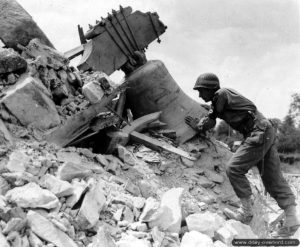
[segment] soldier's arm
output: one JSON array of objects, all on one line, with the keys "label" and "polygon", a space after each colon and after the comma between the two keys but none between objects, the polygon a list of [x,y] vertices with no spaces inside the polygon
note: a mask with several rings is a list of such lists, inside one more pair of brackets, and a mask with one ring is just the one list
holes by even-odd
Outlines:
[{"label": "soldier's arm", "polygon": [[221,113],[224,109],[225,104],[228,102],[228,97],[225,91],[221,91],[220,93],[216,94],[215,98],[213,99],[213,103],[207,115],[201,119],[197,125],[197,129],[201,132],[205,132],[213,128],[216,124],[216,118],[218,117],[218,113]]}]

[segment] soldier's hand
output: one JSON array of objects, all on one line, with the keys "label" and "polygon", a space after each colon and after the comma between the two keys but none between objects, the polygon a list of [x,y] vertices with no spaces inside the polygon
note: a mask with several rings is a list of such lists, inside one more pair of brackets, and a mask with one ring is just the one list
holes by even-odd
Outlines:
[{"label": "soldier's hand", "polygon": [[185,119],[185,123],[191,127],[192,129],[197,130],[198,130],[197,126],[199,122],[199,119],[198,118],[194,118],[191,116],[186,116]]}]

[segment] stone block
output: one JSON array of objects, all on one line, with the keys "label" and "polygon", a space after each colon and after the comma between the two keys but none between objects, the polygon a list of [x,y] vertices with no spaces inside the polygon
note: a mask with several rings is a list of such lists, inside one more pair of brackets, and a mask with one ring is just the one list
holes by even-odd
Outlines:
[{"label": "stone block", "polygon": [[93,181],[92,183],[91,181],[90,189],[86,194],[84,198],[76,220],[78,223],[81,229],[87,229],[92,228],[96,224],[99,219],[100,213],[104,206],[106,202],[106,198],[101,186],[100,183]]},{"label": "stone block", "polygon": [[44,130],[54,127],[60,124],[60,119],[58,114],[54,102],[42,91],[48,91],[42,84],[32,77],[28,76],[25,76],[20,78],[15,87],[11,87],[6,93],[4,97],[0,101],[10,112],[13,115],[20,121],[20,123],[26,126],[31,125],[37,128]]},{"label": "stone block", "polygon": [[86,182],[82,181],[79,182],[75,180],[73,181],[72,182],[73,192],[71,196],[68,197],[66,201],[66,205],[71,208],[77,203],[85,190],[86,190],[88,186]]},{"label": "stone block", "polygon": [[63,181],[50,174],[46,174],[46,175],[42,177],[40,181],[40,185],[48,189],[49,190],[58,197],[69,196],[73,194],[73,189],[72,185],[68,182],[67,181]]},{"label": "stone block", "polygon": [[193,214],[189,215],[186,219],[187,224],[189,231],[197,231],[207,235],[210,237],[213,237],[215,231],[222,227],[225,222],[225,219],[218,215],[218,214],[207,211],[208,212]]},{"label": "stone block", "polygon": [[117,247],[117,246],[111,236],[107,228],[106,230],[104,226],[102,226],[98,228],[97,235],[94,237],[91,245],[88,246],[90,247]]},{"label": "stone block", "polygon": [[139,239],[131,235],[125,235],[116,243],[118,247],[151,247],[151,243],[147,240],[143,239]]},{"label": "stone block", "polygon": [[117,145],[118,157],[125,163],[129,165],[133,166],[135,165],[137,161],[134,155],[123,146],[121,145]]},{"label": "stone block", "polygon": [[38,185],[35,183],[28,183],[26,185],[9,190],[6,194],[6,199],[15,203],[20,207],[25,208],[41,208],[50,209],[55,208],[58,206],[59,202],[58,198],[51,192],[47,190],[43,189]]},{"label": "stone block", "polygon": [[90,81],[82,87],[82,92],[83,94],[86,98],[91,104],[94,104],[100,100],[101,100],[104,95],[104,92],[102,88],[101,87],[100,83],[99,83],[96,81]]},{"label": "stone block", "polygon": [[71,162],[77,164],[81,164],[82,162],[82,157],[76,152],[72,152],[60,151],[56,154],[57,156],[58,161],[68,163],[66,162]]},{"label": "stone block", "polygon": [[143,222],[148,222],[149,220],[152,216],[157,211],[159,207],[159,203],[155,198],[151,197],[150,197],[146,199],[145,205],[142,214],[140,216],[139,220]]},{"label": "stone block", "polygon": [[10,190],[10,186],[8,182],[2,177],[0,175],[0,195],[5,195],[8,190]]},{"label": "stone block", "polygon": [[202,233],[195,231],[191,231],[186,233],[185,233],[182,239],[180,247],[198,247],[202,246],[209,247],[214,247],[214,245],[212,239],[206,235]]},{"label": "stone block", "polygon": [[229,220],[225,222],[224,226],[218,229],[215,233],[215,239],[220,241],[228,245],[230,245],[233,239],[254,239],[258,237],[253,233],[253,232],[250,226],[235,220]]},{"label": "stone block", "polygon": [[209,170],[206,170],[205,173],[206,177],[210,180],[216,183],[220,183],[219,184],[223,183],[225,179],[223,175],[222,177],[222,175],[217,173],[217,172]]},{"label": "stone block", "polygon": [[18,71],[26,71],[27,65],[27,63],[25,59],[23,58],[16,52],[12,49],[2,49],[4,50],[0,50],[0,74],[3,74]]},{"label": "stone block", "polygon": [[224,243],[218,240],[214,242],[214,247],[226,247],[229,245],[224,244]]},{"label": "stone block", "polygon": [[184,188],[172,188],[163,194],[159,210],[159,214],[158,212],[155,217],[153,217],[149,223],[150,228],[157,226],[161,229],[165,231],[175,233],[179,233],[181,225],[182,215],[181,204],[181,200],[184,190]]},{"label": "stone block", "polygon": [[76,164],[72,162],[68,162],[61,166],[58,171],[57,176],[59,179],[67,181],[71,181],[74,178],[82,178],[87,177],[93,174],[93,172],[100,173],[101,173],[104,171],[102,167],[94,165],[95,164],[90,163],[80,164]]},{"label": "stone block", "polygon": [[10,247],[10,245],[5,237],[0,230],[0,247]]},{"label": "stone block", "polygon": [[28,224],[33,232],[42,239],[54,244],[55,246],[60,247],[78,247],[78,245],[66,234],[62,231],[60,230],[52,223],[47,219],[41,215],[35,212],[30,210],[27,214],[27,216]]},{"label": "stone block", "polygon": [[26,169],[30,161],[30,157],[23,152],[18,150],[12,152],[9,157],[9,160],[6,166],[7,169],[12,172],[22,172],[26,171]]}]

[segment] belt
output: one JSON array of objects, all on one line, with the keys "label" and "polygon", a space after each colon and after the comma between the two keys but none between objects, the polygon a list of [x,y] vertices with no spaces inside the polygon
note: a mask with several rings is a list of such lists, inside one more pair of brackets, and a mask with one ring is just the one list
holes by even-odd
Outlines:
[{"label": "belt", "polygon": [[258,129],[262,131],[265,131],[268,127],[272,126],[272,125],[269,120],[264,117],[260,112],[256,110],[255,112],[251,111],[248,111],[248,113],[244,120],[241,123],[239,127],[239,131],[245,136],[243,137],[249,136],[252,131],[257,128]]}]

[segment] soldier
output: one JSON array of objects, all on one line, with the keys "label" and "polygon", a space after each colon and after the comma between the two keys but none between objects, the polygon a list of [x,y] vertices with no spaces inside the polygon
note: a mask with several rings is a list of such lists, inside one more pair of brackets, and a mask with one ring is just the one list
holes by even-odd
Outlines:
[{"label": "soldier", "polygon": [[[226,167],[226,173],[237,196],[240,198],[241,206],[234,218],[244,223],[249,224],[253,216],[251,194],[252,196],[251,188],[248,180],[245,175],[251,167],[258,166],[262,180],[267,192],[275,199],[279,206],[285,213],[285,222],[282,228],[280,228],[273,236],[290,236],[294,234],[300,225],[300,219],[296,211],[296,206],[295,197],[288,184],[284,178],[280,169],[280,162],[275,143],[276,132],[271,122],[262,115],[257,109],[255,104],[234,90],[227,88],[220,88],[219,79],[215,74],[210,73],[206,73],[199,76],[193,89],[199,91],[199,96],[206,102],[212,102],[211,108],[206,116],[200,120],[189,116],[185,117],[185,122],[192,128],[198,132],[204,133],[215,126],[216,122],[216,117],[222,119],[234,129],[240,132],[244,136],[244,140],[241,145],[232,156]],[[227,216],[233,217],[232,214]]]}]

